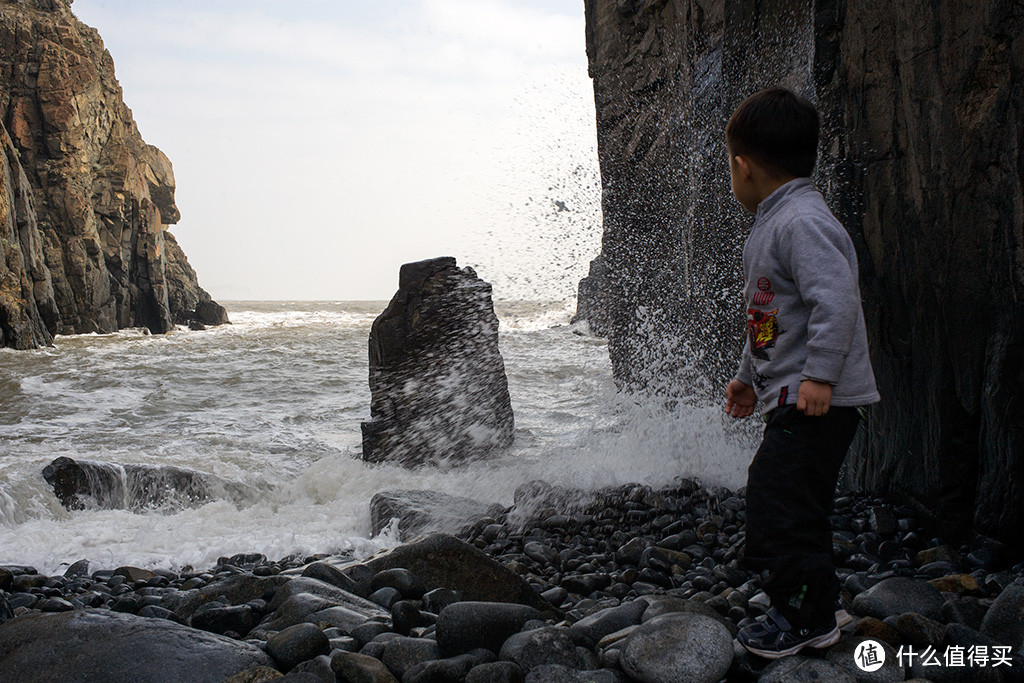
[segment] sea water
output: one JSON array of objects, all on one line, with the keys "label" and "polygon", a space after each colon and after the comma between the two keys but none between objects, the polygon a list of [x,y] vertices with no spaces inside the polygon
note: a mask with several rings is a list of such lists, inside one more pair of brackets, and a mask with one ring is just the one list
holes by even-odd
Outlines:
[{"label": "sea water", "polygon": [[[275,560],[291,554],[350,553],[360,556],[397,542],[390,534],[371,539],[368,503],[374,492],[391,489],[428,489],[509,505],[517,485],[534,480],[587,489],[633,482],[661,485],[678,476],[697,476],[707,483],[740,487],[754,446],[748,433],[729,425],[719,406],[696,400],[670,410],[615,390],[605,341],[570,323],[574,301],[557,302],[496,302],[500,341],[516,423],[515,446],[485,460],[462,466],[429,466],[414,470],[387,464],[366,465],[361,459],[360,422],[369,418],[367,342],[370,326],[387,302],[228,302],[232,324],[199,332],[180,328],[159,337],[131,329],[110,335],[60,336],[51,348],[0,353],[0,564],[28,564],[50,574],[83,557],[96,569],[130,565],[170,568],[213,566],[219,556],[258,551]],[[141,463],[184,467],[249,484],[260,491],[251,504],[238,507],[221,499],[190,509],[66,511],[40,473],[57,456],[122,464]]]}]

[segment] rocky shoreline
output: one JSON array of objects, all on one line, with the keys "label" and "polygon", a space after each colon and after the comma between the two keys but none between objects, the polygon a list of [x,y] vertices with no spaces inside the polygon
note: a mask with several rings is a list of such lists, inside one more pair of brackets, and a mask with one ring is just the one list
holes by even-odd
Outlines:
[{"label": "rocky shoreline", "polygon": [[[291,557],[272,562],[260,554],[225,556],[210,570],[92,569],[85,560],[72,564],[63,575],[43,576],[30,567],[0,567],[0,680],[174,680],[251,682],[275,679],[311,681],[735,681],[1009,681],[1024,680],[1024,563],[993,541],[958,547],[926,533],[913,507],[867,496],[847,495],[836,499],[834,546],[843,584],[842,607],[849,617],[838,645],[770,662],[748,654],[732,639],[738,629],[767,610],[760,576],[741,569],[737,557],[743,538],[744,494],[683,479],[661,491],[639,484],[586,493],[533,482],[520,487],[511,508],[494,507],[453,534],[431,534],[362,561],[340,556]],[[885,665],[869,673],[855,666],[854,648],[867,637],[882,643]],[[387,509],[401,527],[426,526],[422,501],[404,511],[397,495]],[[949,650],[986,654],[985,664],[942,661]],[[937,651],[938,661],[896,656],[900,651]]]}]

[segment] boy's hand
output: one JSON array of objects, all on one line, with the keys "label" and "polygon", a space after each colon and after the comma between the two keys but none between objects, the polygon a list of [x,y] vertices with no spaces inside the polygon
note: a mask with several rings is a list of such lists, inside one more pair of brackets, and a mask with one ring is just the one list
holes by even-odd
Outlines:
[{"label": "boy's hand", "polygon": [[728,385],[726,389],[726,399],[725,412],[734,418],[744,418],[749,416],[753,413],[756,402],[756,394],[753,387],[746,384],[738,380],[732,380]]},{"label": "boy's hand", "polygon": [[809,416],[815,417],[825,415],[829,410],[832,393],[832,385],[808,379],[802,380],[798,392],[797,409]]}]

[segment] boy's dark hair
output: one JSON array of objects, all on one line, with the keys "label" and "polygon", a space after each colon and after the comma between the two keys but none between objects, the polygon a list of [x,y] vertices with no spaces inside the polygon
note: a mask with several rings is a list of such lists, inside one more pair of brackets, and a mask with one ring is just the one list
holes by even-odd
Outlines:
[{"label": "boy's dark hair", "polygon": [[756,93],[746,98],[734,111],[726,127],[726,138],[730,156],[747,155],[774,175],[810,176],[816,163],[819,126],[819,115],[812,103],[782,87],[773,87]]}]

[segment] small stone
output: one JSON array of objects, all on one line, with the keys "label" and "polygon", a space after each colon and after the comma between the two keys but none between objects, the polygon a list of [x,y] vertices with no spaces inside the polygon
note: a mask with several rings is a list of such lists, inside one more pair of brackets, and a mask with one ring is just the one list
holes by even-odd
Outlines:
[{"label": "small stone", "polygon": [[906,577],[891,577],[883,580],[856,596],[853,603],[853,612],[882,619],[886,617],[911,612],[916,612],[936,621],[941,618],[941,611],[944,601],[940,592],[925,581]]},{"label": "small stone", "polygon": [[924,549],[916,553],[915,562],[918,566],[922,566],[939,561],[948,562],[954,565],[959,564],[960,558],[958,553],[952,546],[946,545],[942,545]]},{"label": "small stone", "polygon": [[376,573],[371,580],[370,589],[375,591],[383,587],[389,587],[394,588],[400,592],[405,599],[420,599],[425,591],[422,584],[410,570],[403,568],[391,568]]},{"label": "small stone", "polygon": [[608,670],[593,670],[581,671],[562,665],[553,664],[537,666],[526,674],[525,683],[618,683],[621,679],[615,672]]},{"label": "small stone", "polygon": [[941,645],[945,632],[945,625],[916,613],[906,613],[901,615],[886,618],[884,622],[893,628],[899,635],[903,643],[915,646],[930,646],[937,648]]},{"label": "small stone", "polygon": [[413,666],[406,671],[402,678],[403,683],[434,683],[438,681],[463,681],[470,670],[482,662],[470,654],[464,654],[458,656],[442,659],[430,660]]},{"label": "small stone", "polygon": [[77,561],[68,567],[64,574],[64,577],[69,578],[77,578],[89,576],[89,562],[86,558],[81,560]]},{"label": "small stone", "polygon": [[335,683],[336,676],[331,667],[331,658],[327,655],[320,655],[296,665],[283,680],[290,681],[295,680],[295,683],[300,683],[296,678],[301,675],[308,679],[309,683]]},{"label": "small stone", "polygon": [[967,593],[977,592],[980,587],[975,578],[969,574],[953,574],[946,576],[930,580],[929,583],[941,592],[950,592],[960,595]]},{"label": "small stone", "polygon": [[395,603],[402,598],[401,593],[395,588],[387,586],[379,589],[370,594],[368,599],[386,609],[391,609]]},{"label": "small stone", "polygon": [[59,597],[53,597],[40,600],[35,608],[43,612],[59,612],[70,611],[74,609],[74,606],[68,601]]},{"label": "small stone", "polygon": [[222,683],[265,683],[272,680],[282,678],[281,672],[269,666],[257,666],[238,673],[223,680]]},{"label": "small stone", "polygon": [[733,656],[732,639],[727,629],[715,619],[698,614],[680,613],[660,616],[645,622],[627,638],[621,650],[620,659],[623,669],[632,677],[639,680],[656,682],[687,681],[694,683],[712,683],[721,679],[729,669]]},{"label": "small stone", "polygon": [[148,570],[130,566],[124,566],[115,569],[114,576],[124,576],[129,582],[144,581],[148,581],[158,576],[155,572]]},{"label": "small stone", "polygon": [[454,603],[462,601],[462,597],[459,591],[446,588],[437,588],[425,593],[422,598],[423,606],[424,610],[438,615],[442,609]]},{"label": "small stone", "polygon": [[818,659],[811,659],[801,655],[794,655],[781,658],[774,661],[765,667],[758,679],[758,683],[818,683],[826,681],[830,683],[857,683],[857,679],[844,668],[826,660]]},{"label": "small stone", "polygon": [[453,604],[442,609],[438,616],[436,633],[438,646],[442,655],[448,657],[468,652],[477,648],[485,648],[495,653],[499,652],[507,639],[521,630],[529,620],[543,618],[539,611],[531,607],[509,603],[500,603],[467,601]]},{"label": "small stone", "polygon": [[415,638],[401,636],[390,640],[385,644],[381,660],[390,672],[397,678],[401,679],[407,670],[418,664],[439,658],[440,654],[437,642],[426,638]]},{"label": "small stone", "polygon": [[525,677],[521,668],[513,662],[503,661],[481,664],[470,670],[465,679],[465,683],[524,683]]},{"label": "small stone", "polygon": [[322,654],[329,654],[329,641],[320,628],[312,624],[303,623],[291,626],[273,635],[267,640],[266,649],[283,671],[287,672],[299,663]]},{"label": "small stone", "polygon": [[314,562],[306,567],[302,572],[302,576],[317,579],[342,589],[350,593],[363,597],[367,597],[362,591],[362,586],[336,567],[325,562]]},{"label": "small stone", "polygon": [[980,630],[982,621],[987,611],[986,607],[980,603],[979,599],[971,596],[958,596],[952,599],[947,600],[942,609],[942,619],[948,623],[959,623],[967,626],[975,630]]},{"label": "small stone", "polygon": [[223,606],[216,603],[209,603],[210,606],[204,606],[195,612],[189,622],[191,627],[220,634],[224,634],[230,631],[244,637],[254,628],[259,621],[259,617],[249,605],[229,606]]},{"label": "small stone", "polygon": [[642,600],[636,600],[619,606],[604,609],[594,613],[575,623],[569,629],[570,633],[576,640],[592,648],[605,636],[630,626],[639,624],[645,612],[650,606]]},{"label": "small stone", "polygon": [[331,667],[339,681],[345,681],[349,683],[399,683],[395,677],[380,660],[363,654],[343,652],[335,652],[331,659]]},{"label": "small stone", "polygon": [[547,545],[537,542],[529,542],[523,545],[523,554],[543,566],[557,566],[558,558],[556,553]]},{"label": "small stone", "polygon": [[405,600],[400,600],[393,605],[391,612],[393,626],[393,630],[397,633],[403,635],[408,635],[413,628],[423,625],[423,617],[417,605],[419,601]]},{"label": "small stone", "polygon": [[836,666],[845,670],[854,677],[857,683],[892,683],[904,680],[906,675],[904,667],[900,665],[897,656],[897,650],[889,644],[883,641],[877,641],[881,646],[884,657],[884,664],[878,669],[872,672],[863,671],[858,665],[855,657],[856,647],[868,638],[855,637],[845,637],[827,650],[826,657],[827,661]]},{"label": "small stone", "polygon": [[507,639],[502,646],[499,655],[500,659],[515,662],[525,671],[529,671],[535,667],[547,664],[562,664],[572,668],[583,669],[588,663],[577,650],[567,628],[548,626],[514,634]]},{"label": "small stone", "polygon": [[391,627],[383,622],[373,621],[368,621],[351,630],[349,635],[355,639],[362,645],[373,641],[378,635],[391,632]]},{"label": "small stone", "polygon": [[865,617],[857,621],[853,631],[854,635],[886,642],[892,645],[897,645],[901,644],[901,639],[899,633],[891,626],[887,623],[874,617]]}]

